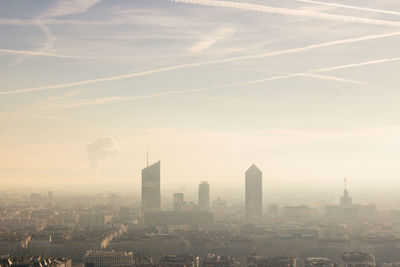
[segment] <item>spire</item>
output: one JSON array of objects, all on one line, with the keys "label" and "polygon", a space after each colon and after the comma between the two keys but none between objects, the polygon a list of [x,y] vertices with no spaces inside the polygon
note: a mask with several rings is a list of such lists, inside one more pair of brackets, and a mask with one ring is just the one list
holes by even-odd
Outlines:
[{"label": "spire", "polygon": [[146,149],[147,157],[147,168],[149,165],[149,158],[148,149]]},{"label": "spire", "polygon": [[345,177],[344,182],[344,189],[347,190],[347,177]]}]

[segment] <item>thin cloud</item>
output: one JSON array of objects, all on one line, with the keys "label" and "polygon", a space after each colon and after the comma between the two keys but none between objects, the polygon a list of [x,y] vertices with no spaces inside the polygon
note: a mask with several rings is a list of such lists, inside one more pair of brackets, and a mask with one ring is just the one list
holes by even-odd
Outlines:
[{"label": "thin cloud", "polygon": [[[49,27],[46,22],[46,18],[58,17],[59,16],[77,14],[83,13],[96,4],[102,0],[62,0],[58,1],[52,6],[32,21],[42,32],[45,36],[45,40],[39,49],[31,51],[33,53],[18,53],[24,55],[17,59],[11,66],[17,65],[21,63],[26,59],[30,57],[39,55],[42,56],[52,49],[57,39],[55,35],[51,31]],[[17,20],[12,22],[18,22]]]},{"label": "thin cloud", "polygon": [[88,58],[90,57],[85,57],[69,55],[64,55],[49,53],[41,51],[22,50],[6,49],[0,49],[0,53],[9,54],[27,55],[34,56],[54,57],[61,58]]},{"label": "thin cloud", "polygon": [[365,24],[382,26],[395,27],[400,27],[400,22],[396,21],[382,20],[351,16],[337,15],[318,12],[307,11],[276,7],[247,3],[241,3],[228,1],[208,0],[170,0],[171,2],[213,7],[231,8],[236,9],[268,13],[284,15],[303,17],[333,21],[334,21]]},{"label": "thin cloud", "polygon": [[89,144],[87,146],[88,157],[90,161],[92,169],[96,168],[99,164],[102,161],[108,157],[114,154],[119,150],[117,146],[117,144],[114,138],[110,136],[106,136],[104,137],[98,138],[94,140]]},{"label": "thin cloud", "polygon": [[219,41],[223,40],[233,35],[236,31],[234,28],[230,27],[223,27],[213,31],[213,32],[202,37],[200,41],[197,42],[188,49],[189,52],[195,54],[199,53],[209,48]]},{"label": "thin cloud", "polygon": [[65,88],[89,84],[126,79],[144,76],[175,70],[201,66],[205,65],[223,63],[243,60],[269,57],[300,52],[315,49],[333,46],[337,45],[346,44],[389,37],[399,36],[400,32],[389,33],[376,35],[371,35],[347,39],[338,40],[296,48],[264,53],[260,53],[246,56],[242,56],[223,59],[213,60],[194,63],[190,63],[155,69],[141,72],[131,73],[123,75],[94,79],[74,82],[59,84],[35,87],[13,90],[0,92],[0,95],[5,95],[26,93]]},{"label": "thin cloud", "polygon": [[299,76],[322,79],[330,80],[347,83],[361,85],[369,85],[368,83],[360,81],[355,80],[347,79],[342,78],[333,76],[324,75],[312,73],[300,73]]},{"label": "thin cloud", "polygon": [[338,66],[323,68],[321,68],[310,72],[314,72],[318,73],[322,72],[326,72],[351,68],[364,66],[378,64],[391,62],[395,62],[400,61],[400,57],[393,57],[395,58],[390,58],[374,60],[366,61],[357,63],[347,64]]},{"label": "thin cloud", "polygon": [[350,9],[364,11],[376,13],[381,13],[393,15],[400,16],[400,12],[372,8],[368,8],[364,7],[347,5],[335,3],[328,2],[324,2],[311,0],[297,0],[295,1],[301,2],[319,5],[328,6],[333,7]]},{"label": "thin cloud", "polygon": [[62,1],[58,1],[51,7],[45,12],[43,13],[42,17],[55,17],[67,15],[84,13],[85,12],[92,7],[101,1],[102,0],[60,0]]},{"label": "thin cloud", "polygon": [[[303,76],[311,78],[334,80],[340,82],[350,83],[360,85],[367,85],[367,83],[353,80],[324,75],[316,74],[322,72],[339,69],[351,68],[359,66],[382,63],[391,61],[395,61],[395,59],[380,59],[382,60],[377,60],[365,62],[336,66],[328,68],[322,68],[311,70],[307,72],[303,72],[280,75],[278,75],[266,78],[236,83],[230,83],[208,87],[185,90],[176,90],[163,92],[140,96],[125,97],[117,96],[98,98],[85,100],[81,100],[65,103],[56,103],[43,108],[46,109],[67,109],[80,107],[123,102],[128,102],[146,99],[156,98],[169,95],[187,94],[192,93],[210,91],[230,87],[235,87],[256,84],[270,81],[279,80]],[[400,58],[396,58],[397,62]]]},{"label": "thin cloud", "polygon": [[44,51],[26,50],[3,49],[0,49],[0,54],[13,54],[17,55],[34,56],[50,57],[61,58],[82,59],[104,60],[119,60],[123,61],[128,60],[133,60],[128,58],[110,57],[99,57],[97,56],[93,57],[89,56],[69,55],[58,54],[45,52]]}]

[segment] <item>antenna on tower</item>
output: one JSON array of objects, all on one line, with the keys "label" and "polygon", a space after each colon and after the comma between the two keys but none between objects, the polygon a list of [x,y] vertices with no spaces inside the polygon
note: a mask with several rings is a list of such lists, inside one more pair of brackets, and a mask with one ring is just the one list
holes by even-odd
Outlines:
[{"label": "antenna on tower", "polygon": [[149,156],[148,149],[146,149],[147,157],[147,168],[149,165]]},{"label": "antenna on tower", "polygon": [[347,190],[347,177],[345,177],[344,182],[345,190]]}]

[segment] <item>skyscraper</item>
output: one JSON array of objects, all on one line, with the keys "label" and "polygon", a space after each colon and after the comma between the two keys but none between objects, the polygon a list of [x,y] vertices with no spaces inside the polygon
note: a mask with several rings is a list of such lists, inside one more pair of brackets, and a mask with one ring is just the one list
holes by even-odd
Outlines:
[{"label": "skyscraper", "polygon": [[260,218],[262,213],[262,172],[254,164],[245,172],[245,199],[246,219],[249,220]]},{"label": "skyscraper", "polygon": [[182,193],[174,193],[173,197],[173,201],[174,211],[179,211],[183,209],[184,205],[184,194]]},{"label": "skyscraper", "polygon": [[352,198],[351,198],[347,189],[347,178],[345,178],[344,182],[345,186],[344,187],[344,191],[343,195],[340,200],[342,206],[351,206],[352,204]]},{"label": "skyscraper", "polygon": [[207,181],[204,181],[199,184],[199,193],[198,197],[199,201],[198,200],[200,210],[207,211],[209,210],[209,185]]},{"label": "skyscraper", "polygon": [[142,216],[147,211],[159,211],[161,206],[160,185],[160,161],[159,161],[149,166],[148,166],[142,170]]}]

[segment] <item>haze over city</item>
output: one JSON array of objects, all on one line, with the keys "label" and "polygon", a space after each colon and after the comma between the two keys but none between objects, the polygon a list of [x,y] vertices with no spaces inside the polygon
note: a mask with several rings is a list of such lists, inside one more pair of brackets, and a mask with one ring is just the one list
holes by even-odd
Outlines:
[{"label": "haze over city", "polygon": [[0,267],[400,267],[400,104],[399,80],[400,54],[400,0],[34,0],[0,0]]}]

